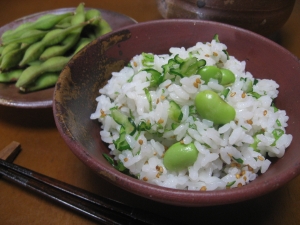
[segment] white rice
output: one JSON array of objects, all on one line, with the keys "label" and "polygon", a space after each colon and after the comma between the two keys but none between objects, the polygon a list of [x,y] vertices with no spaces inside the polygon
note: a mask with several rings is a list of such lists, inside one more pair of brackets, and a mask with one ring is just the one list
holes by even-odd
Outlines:
[{"label": "white rice", "polygon": [[[100,135],[103,141],[107,143],[111,151],[110,153],[114,160],[121,161],[131,174],[144,181],[165,187],[190,190],[214,190],[238,187],[245,185],[256,178],[260,174],[267,171],[271,163],[269,157],[282,157],[292,140],[292,135],[286,134],[285,130],[287,126],[288,117],[285,111],[280,109],[276,111],[272,105],[273,100],[277,97],[279,85],[274,80],[260,79],[255,79],[250,72],[245,71],[246,63],[238,61],[234,56],[227,57],[223,50],[227,49],[226,45],[213,40],[209,43],[203,43],[199,42],[194,46],[187,49],[175,47],[170,48],[170,54],[160,55],[154,55],[154,63],[145,67],[142,62],[143,55],[137,55],[130,61],[130,65],[117,72],[112,73],[112,77],[104,87],[99,90],[100,96],[96,99],[98,103],[96,111],[91,115],[91,119],[97,119],[101,124],[101,129]],[[210,121],[190,115],[189,106],[194,106],[194,98],[198,92],[209,89],[219,93],[224,90],[224,86],[220,85],[217,81],[211,79],[206,85],[203,81],[196,88],[193,84],[197,78],[201,78],[200,74],[182,78],[178,77],[173,81],[167,79],[156,88],[149,88],[150,74],[141,70],[151,67],[162,73],[162,66],[177,54],[184,59],[194,55],[197,59],[206,59],[206,65],[215,65],[221,68],[230,69],[236,76],[235,83],[230,86],[230,91],[225,101],[235,108],[236,114],[235,120],[221,126],[215,125]],[[194,165],[180,171],[168,171],[165,167],[163,161],[164,153],[167,148],[178,141],[185,144],[194,143],[199,153]],[[122,113],[134,119],[135,124],[145,121],[151,122],[151,130],[138,132],[132,135],[127,134],[126,139],[131,149],[119,151],[112,142],[119,138],[121,126],[110,116],[112,107],[118,107]],[[171,100],[175,101],[181,108],[183,115],[180,125],[175,129],[170,129],[171,120],[168,116],[168,109]],[[249,94],[245,95],[242,89],[243,83],[240,78],[246,78],[257,82],[253,87],[253,91],[261,95],[258,99]],[[275,129],[280,129],[283,133],[274,146],[275,137],[272,133]],[[152,111],[144,89],[148,88],[152,100]],[[251,146],[255,138],[259,140],[257,144],[259,151],[255,151]],[[156,132],[162,133],[160,135],[149,134]],[[261,134],[256,134],[262,130]]]}]

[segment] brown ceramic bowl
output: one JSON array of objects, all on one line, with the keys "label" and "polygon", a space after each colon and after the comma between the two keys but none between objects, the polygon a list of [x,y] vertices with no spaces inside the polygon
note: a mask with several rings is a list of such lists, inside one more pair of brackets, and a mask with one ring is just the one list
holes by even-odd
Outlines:
[{"label": "brown ceramic bowl", "polygon": [[294,6],[295,0],[260,0],[258,1],[248,0],[174,0],[157,0],[158,10],[164,18],[180,18],[195,19],[215,21],[229,24],[250,30],[265,36],[270,36],[281,28],[285,23],[289,17]]},{"label": "brown ceramic bowl", "polygon": [[[157,201],[175,205],[190,206],[202,206],[226,204],[242,201],[261,196],[282,186],[298,175],[300,171],[300,156],[299,152],[300,146],[300,106],[299,102],[300,64],[298,59],[284,48],[266,38],[240,28],[213,22],[194,20],[161,20],[137,24],[117,30],[94,41],[74,57],[63,70],[55,89],[53,109],[57,127],[61,135],[73,153],[93,171],[117,186],[137,195]],[[111,72],[120,70],[134,56],[143,52],[151,52],[157,54],[168,53],[170,46],[187,47],[193,46],[198,41],[204,42],[210,41],[215,33],[219,33],[220,40],[227,45],[228,51],[240,61],[244,60],[248,63],[246,69],[256,77],[276,80],[280,86],[280,94],[275,104],[281,109],[285,109],[289,118],[289,125],[286,131],[293,135],[293,140],[284,157],[274,161],[267,172],[249,184],[240,188],[205,192],[177,190],[155,186],[128,176],[117,171],[103,158],[102,153],[108,153],[109,151],[105,143],[100,140],[100,124],[94,120],[90,120],[90,115],[96,110],[96,103],[95,99],[99,94],[98,90],[110,79]]]}]

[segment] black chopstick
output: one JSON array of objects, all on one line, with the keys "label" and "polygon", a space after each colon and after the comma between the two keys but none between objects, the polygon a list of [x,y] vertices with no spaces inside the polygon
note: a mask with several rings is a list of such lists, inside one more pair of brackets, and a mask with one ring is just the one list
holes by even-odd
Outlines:
[{"label": "black chopstick", "polygon": [[178,224],[175,222],[155,214],[131,207],[111,199],[101,197],[76,187],[25,168],[5,161],[0,158],[0,173],[8,179],[22,185],[23,186],[50,198],[51,199],[79,212],[103,224]]}]

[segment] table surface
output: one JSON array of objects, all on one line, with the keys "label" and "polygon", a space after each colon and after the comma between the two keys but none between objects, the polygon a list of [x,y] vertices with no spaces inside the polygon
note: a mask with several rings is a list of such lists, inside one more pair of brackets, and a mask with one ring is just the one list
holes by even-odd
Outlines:
[{"label": "table surface", "polygon": [[[300,224],[300,175],[284,186],[269,194],[253,200],[235,204],[222,206],[191,208],[166,205],[136,196],[114,186],[100,178],[75,157],[64,142],[56,128],[51,108],[45,109],[24,109],[0,106],[0,150],[13,141],[21,143],[22,151],[15,160],[17,164],[97,194],[111,197],[132,206],[155,212],[188,224],[196,224],[200,223],[207,224],[230,224],[240,223],[247,224]],[[4,179],[0,179],[0,224],[14,224],[58,224],[62,225],[69,224],[96,224],[94,221],[38,195]],[[86,7],[92,7],[110,10],[130,16],[139,22],[162,19],[156,7],[156,0],[121,0],[117,1],[107,0],[85,0]],[[49,1],[31,0],[12,0],[8,1],[0,1],[0,26],[20,17],[37,12],[66,7],[75,7],[80,3],[73,0],[53,0]],[[292,15],[278,34],[280,38],[280,44],[286,48],[300,59],[300,0],[297,0]]]}]

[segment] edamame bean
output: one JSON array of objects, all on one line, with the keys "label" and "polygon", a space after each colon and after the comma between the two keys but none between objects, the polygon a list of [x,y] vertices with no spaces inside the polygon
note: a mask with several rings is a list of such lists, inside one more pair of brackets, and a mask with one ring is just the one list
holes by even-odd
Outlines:
[{"label": "edamame bean", "polygon": [[222,79],[222,74],[219,68],[215,66],[205,66],[201,68],[197,71],[197,74],[201,75],[201,79],[205,81],[205,85],[206,84],[208,83],[210,79],[216,79],[220,83]]},{"label": "edamame bean", "polygon": [[42,39],[46,34],[49,31],[33,30],[26,30],[28,31],[24,31],[24,33],[18,38],[12,39],[6,40],[8,41],[3,41],[2,44],[5,45],[12,43],[22,43],[31,44]]},{"label": "edamame bean", "polygon": [[52,57],[56,56],[63,55],[77,43],[80,37],[80,35],[75,33],[76,34],[72,33],[73,34],[69,34],[61,44],[62,45],[57,45],[48,47],[40,56],[39,59],[42,61],[44,61]]},{"label": "edamame bean", "polygon": [[193,165],[197,159],[198,155],[198,151],[193,143],[188,144],[186,145],[179,142],[178,142],[169,147],[169,148],[165,153],[163,162],[165,167],[169,170],[176,171],[188,168],[188,167]]},{"label": "edamame bean", "polygon": [[3,71],[10,69],[17,66],[18,64],[21,60],[24,53],[27,48],[27,46],[20,48],[9,52],[2,56],[1,59],[0,70]]},{"label": "edamame bean", "polygon": [[26,85],[27,86],[32,82],[36,80],[41,74],[48,72],[58,72],[62,70],[67,63],[71,58],[71,56],[67,57],[61,56],[57,56],[49,59],[44,62],[40,65],[35,65],[27,67],[22,73],[17,82],[16,83],[16,87],[21,88],[21,87],[26,89]]},{"label": "edamame bean", "polygon": [[13,82],[17,81],[21,74],[23,70],[21,69],[17,69],[19,70],[14,70],[6,72],[1,72],[0,75],[0,82]]},{"label": "edamame bean", "polygon": [[8,41],[9,39],[13,39],[17,38],[24,33],[25,30],[30,30],[35,29],[46,30],[50,29],[55,26],[58,22],[64,18],[73,14],[72,12],[67,12],[69,13],[59,14],[60,15],[54,14],[47,14],[39,18],[34,22],[29,24],[21,29],[17,29],[12,32],[11,32],[6,35],[2,35],[2,41]]},{"label": "edamame bean", "polygon": [[27,87],[25,88],[21,87],[20,90],[23,92],[31,92],[47,88],[55,85],[57,81],[59,76],[59,72],[48,72],[50,73],[45,73],[43,74],[39,77],[32,83]]},{"label": "edamame bean", "polygon": [[21,46],[20,45],[19,43],[13,43],[3,46],[3,49],[1,54],[2,56],[13,50],[17,49]]},{"label": "edamame bean", "polygon": [[81,38],[77,44],[76,43],[74,54],[78,53],[78,52],[92,41],[92,39],[88,38]]},{"label": "edamame bean", "polygon": [[47,33],[42,40],[31,45],[26,51],[21,62],[19,64],[20,68],[24,66],[30,62],[35,60],[39,58],[42,53],[43,53],[45,48],[48,46],[54,45],[59,43],[66,38],[67,35],[72,31],[80,27],[82,27],[89,23],[89,21],[81,23],[80,23],[65,29],[58,29],[52,30]]},{"label": "edamame bean", "polygon": [[233,72],[228,69],[222,68],[220,69],[222,76],[220,84],[222,85],[226,85],[231,84],[235,82],[235,76]]},{"label": "edamame bean", "polygon": [[235,119],[235,115],[236,115],[235,109],[221,98],[216,92],[210,90],[206,90],[198,93],[195,98],[195,104],[198,115],[204,119],[211,120],[214,124],[219,125],[225,124]]}]

